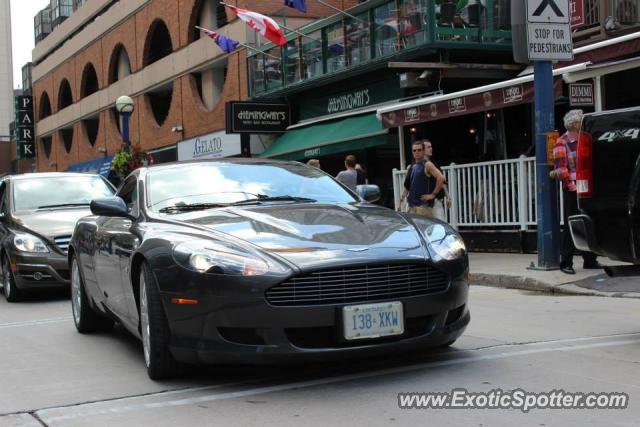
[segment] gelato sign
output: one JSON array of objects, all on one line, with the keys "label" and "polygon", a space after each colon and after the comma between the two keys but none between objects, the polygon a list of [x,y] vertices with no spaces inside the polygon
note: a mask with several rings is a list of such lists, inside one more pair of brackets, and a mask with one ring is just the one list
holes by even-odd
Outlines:
[{"label": "gelato sign", "polygon": [[217,132],[190,139],[182,142],[178,144],[178,161],[205,159],[214,159],[240,155],[241,151],[240,135],[229,135],[223,131]]},{"label": "gelato sign", "polygon": [[287,127],[291,124],[291,110],[289,104],[275,104],[248,102],[228,102],[226,105],[226,133],[249,133],[258,134],[281,133],[285,132]]}]

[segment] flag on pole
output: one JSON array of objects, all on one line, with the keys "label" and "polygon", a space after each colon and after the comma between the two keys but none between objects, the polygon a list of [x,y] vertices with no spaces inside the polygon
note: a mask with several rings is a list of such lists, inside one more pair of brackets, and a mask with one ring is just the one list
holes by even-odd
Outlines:
[{"label": "flag on pole", "polygon": [[228,37],[217,33],[213,31],[204,28],[198,27],[199,29],[209,37],[214,40],[214,41],[224,52],[229,53],[233,52],[237,47],[241,43]]},{"label": "flag on pole", "polygon": [[285,6],[287,6],[298,10],[301,12],[306,13],[307,11],[306,1],[304,0],[285,0],[284,2]]},{"label": "flag on pole", "polygon": [[250,27],[270,41],[279,46],[286,44],[286,40],[283,31],[280,27],[273,19],[259,13],[235,7],[236,6],[226,5],[236,13],[236,15]]}]

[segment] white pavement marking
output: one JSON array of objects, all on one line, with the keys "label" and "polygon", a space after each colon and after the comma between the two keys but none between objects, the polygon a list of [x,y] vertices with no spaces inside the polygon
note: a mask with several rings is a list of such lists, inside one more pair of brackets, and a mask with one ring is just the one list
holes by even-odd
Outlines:
[{"label": "white pavement marking", "polygon": [[[324,385],[341,382],[364,379],[431,368],[495,360],[528,355],[552,352],[563,352],[608,347],[636,344],[640,344],[640,333],[601,337],[585,337],[538,343],[507,345],[508,347],[527,348],[523,350],[484,355],[461,357],[456,359],[430,362],[378,371],[344,375],[328,378],[261,387],[246,390],[209,394],[204,396],[160,402],[151,403],[131,404],[102,409],[90,407],[104,404],[104,402],[94,403],[72,407],[50,408],[36,412],[40,418],[46,422],[51,422],[110,414],[117,414],[139,410],[192,405],[200,403],[252,396],[263,394]],[[84,406],[86,410],[78,412],[64,414],[64,412],[79,409]],[[580,343],[586,341],[602,341],[585,344],[571,345],[573,343]],[[464,350],[465,353],[483,350]],[[625,338],[610,341],[613,338]]]},{"label": "white pavement marking", "polygon": [[43,325],[41,324],[61,323],[66,322],[72,320],[72,316],[67,316],[63,317],[53,318],[48,319],[32,320],[17,322],[8,323],[0,324],[0,329],[16,328],[21,327]]}]

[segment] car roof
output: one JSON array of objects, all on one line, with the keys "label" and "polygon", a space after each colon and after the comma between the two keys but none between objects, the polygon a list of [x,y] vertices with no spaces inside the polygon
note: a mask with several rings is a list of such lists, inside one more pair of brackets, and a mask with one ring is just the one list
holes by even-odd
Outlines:
[{"label": "car roof", "polygon": [[9,175],[1,178],[3,179],[7,178],[11,178],[12,180],[19,179],[47,178],[64,177],[78,177],[97,176],[101,176],[97,174],[82,173],[70,172],[37,172],[35,173],[29,173],[13,175]]},{"label": "car roof", "polygon": [[213,159],[192,160],[186,161],[179,161],[159,164],[146,166],[138,169],[136,171],[154,170],[166,168],[183,167],[183,166],[203,164],[214,163],[230,163],[242,165],[242,164],[251,165],[301,165],[302,163],[296,161],[276,160],[272,159],[254,158],[226,157],[227,158]]}]

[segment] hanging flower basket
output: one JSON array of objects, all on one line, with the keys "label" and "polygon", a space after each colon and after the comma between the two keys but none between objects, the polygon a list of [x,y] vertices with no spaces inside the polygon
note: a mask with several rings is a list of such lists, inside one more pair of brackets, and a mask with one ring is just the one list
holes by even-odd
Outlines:
[{"label": "hanging flower basket", "polygon": [[143,166],[153,164],[154,160],[152,156],[141,148],[139,144],[128,144],[123,142],[119,151],[115,155],[111,162],[111,170],[120,177],[123,178],[136,169]]}]

